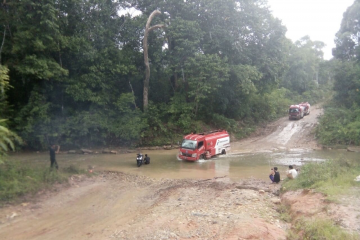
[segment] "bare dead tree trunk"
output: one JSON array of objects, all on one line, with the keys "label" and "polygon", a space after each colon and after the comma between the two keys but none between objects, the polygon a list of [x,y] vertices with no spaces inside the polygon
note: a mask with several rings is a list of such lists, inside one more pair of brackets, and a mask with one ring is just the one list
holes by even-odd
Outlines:
[{"label": "bare dead tree trunk", "polygon": [[133,103],[135,108],[137,108],[135,100],[135,96],[132,85],[131,84],[129,80],[129,84],[133,95]]},{"label": "bare dead tree trunk", "polygon": [[1,57],[3,46],[5,42],[6,32],[6,27],[4,24],[4,30],[2,43],[0,49],[0,65],[1,63]]},{"label": "bare dead tree trunk", "polygon": [[155,29],[159,28],[163,28],[166,27],[162,24],[155,25],[151,27],[150,26],[152,19],[157,15],[161,14],[161,12],[157,10],[154,10],[150,15],[147,21],[145,31],[143,42],[144,59],[144,63],[146,68],[145,71],[145,75],[143,93],[143,105],[144,111],[146,111],[148,107],[148,98],[149,86],[150,72],[150,68],[148,56],[148,45],[147,41],[149,33],[150,32]]}]

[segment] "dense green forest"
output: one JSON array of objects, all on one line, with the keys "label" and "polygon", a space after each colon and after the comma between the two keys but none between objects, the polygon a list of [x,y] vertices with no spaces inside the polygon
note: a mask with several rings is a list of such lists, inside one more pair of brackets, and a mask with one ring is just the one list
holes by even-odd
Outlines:
[{"label": "dense green forest", "polygon": [[[0,95],[0,119],[8,119],[0,124],[21,136],[27,148],[40,149],[53,142],[69,147],[114,145],[153,145],[177,142],[184,133],[223,127],[239,138],[248,135],[255,125],[285,115],[290,104],[308,100],[312,105],[322,99],[330,88],[334,78],[337,91],[335,98],[352,114],[357,108],[360,68],[357,62],[360,51],[354,38],[359,33],[358,0],[348,12],[337,36],[336,58],[345,61],[324,61],[322,49],[325,45],[306,36],[294,43],[285,37],[286,27],[272,15],[265,0],[138,0],[134,1],[94,0],[60,0],[54,1],[14,0],[1,2],[0,27]],[[160,12],[152,20],[147,42],[150,72],[148,94],[148,105],[144,105],[145,66],[143,40],[148,17],[155,9]],[[131,8],[142,14],[132,16],[124,10]]]},{"label": "dense green forest", "polygon": [[333,49],[334,61],[333,59],[334,86],[335,94],[333,99],[330,103],[326,105],[325,112],[320,121],[317,131],[318,137],[322,143],[332,145],[336,144],[345,145],[360,145],[360,56],[360,49],[359,45],[360,35],[360,1],[356,0],[347,10],[344,14],[340,29],[337,33],[335,41],[337,47]]}]

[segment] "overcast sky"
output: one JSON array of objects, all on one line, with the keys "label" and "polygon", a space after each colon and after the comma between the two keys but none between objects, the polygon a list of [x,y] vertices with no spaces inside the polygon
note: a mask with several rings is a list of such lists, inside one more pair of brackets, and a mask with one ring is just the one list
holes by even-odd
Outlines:
[{"label": "overcast sky", "polygon": [[324,58],[328,60],[328,59],[332,58],[332,50],[335,46],[334,41],[335,34],[339,30],[343,14],[349,6],[353,4],[355,0],[267,0],[274,16],[282,20],[283,25],[287,26],[287,32],[286,36],[294,42],[304,36],[309,35],[311,40],[315,41],[316,40],[324,42],[327,46],[323,49],[324,53]]}]

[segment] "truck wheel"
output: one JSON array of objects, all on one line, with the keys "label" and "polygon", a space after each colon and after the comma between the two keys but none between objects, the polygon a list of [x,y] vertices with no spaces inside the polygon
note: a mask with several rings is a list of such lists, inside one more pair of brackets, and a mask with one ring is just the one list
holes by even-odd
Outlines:
[{"label": "truck wheel", "polygon": [[224,155],[226,154],[226,150],[224,148],[222,151],[223,156]]},{"label": "truck wheel", "polygon": [[204,154],[201,154],[199,158],[199,160],[204,160],[205,158]]}]

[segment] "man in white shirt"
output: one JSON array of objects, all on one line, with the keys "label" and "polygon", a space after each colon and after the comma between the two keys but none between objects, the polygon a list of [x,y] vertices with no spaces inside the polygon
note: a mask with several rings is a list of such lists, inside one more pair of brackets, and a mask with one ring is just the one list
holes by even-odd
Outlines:
[{"label": "man in white shirt", "polygon": [[295,169],[294,170],[292,165],[289,165],[289,169],[287,175],[287,176],[289,179],[293,179],[296,178],[298,173],[297,172]]}]

